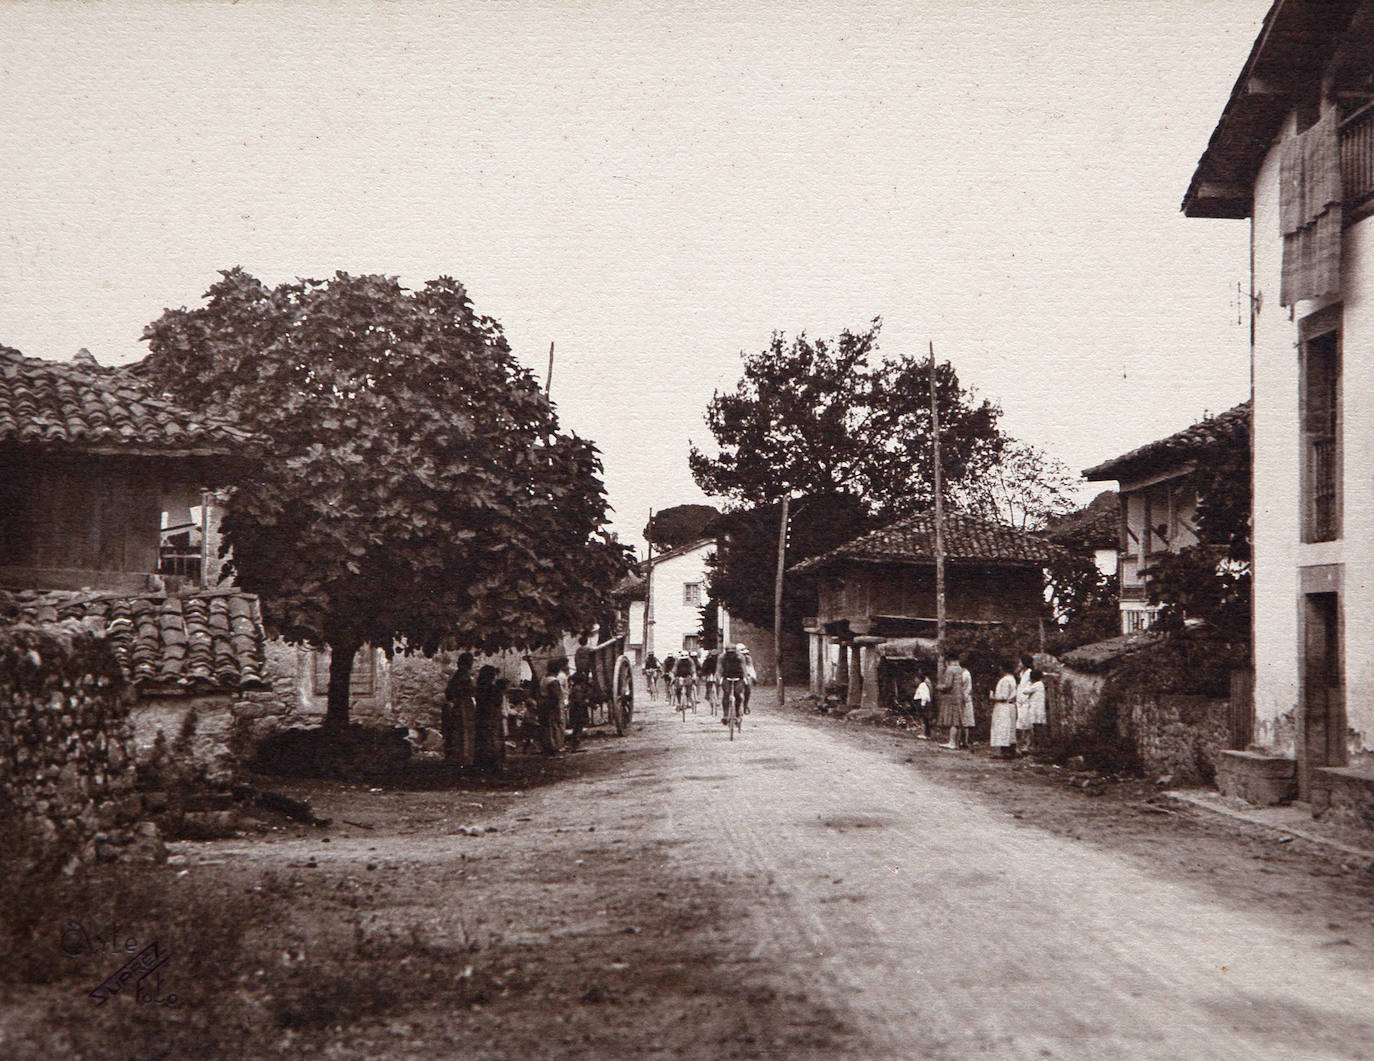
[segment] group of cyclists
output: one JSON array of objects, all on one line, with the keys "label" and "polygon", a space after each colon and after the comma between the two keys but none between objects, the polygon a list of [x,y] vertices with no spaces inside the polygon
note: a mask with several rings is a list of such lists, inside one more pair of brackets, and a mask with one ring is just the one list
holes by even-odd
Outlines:
[{"label": "group of cyclists", "polygon": [[[758,679],[749,650],[742,642],[704,653],[697,649],[675,655],[669,654],[660,662],[653,652],[646,657],[643,670],[648,691],[656,699],[661,682],[670,703],[679,711],[696,710],[703,696],[711,709],[730,707],[732,698],[740,713],[748,713],[751,686]],[[726,721],[727,712],[722,710],[722,723]]]}]

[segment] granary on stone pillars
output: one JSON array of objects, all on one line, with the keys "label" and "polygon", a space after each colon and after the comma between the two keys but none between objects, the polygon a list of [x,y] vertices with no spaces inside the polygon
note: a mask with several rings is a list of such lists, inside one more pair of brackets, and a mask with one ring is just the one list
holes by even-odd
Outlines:
[{"label": "granary on stone pillars", "polygon": [[[831,681],[846,686],[850,706],[877,707],[877,667],[885,643],[895,638],[936,637],[934,515],[927,512],[909,517],[792,567],[793,572],[816,575],[818,590],[817,615],[809,623],[811,688],[820,694]],[[942,534],[946,561],[946,616],[950,625],[992,625],[1043,618],[1046,614],[1046,569],[1062,555],[1060,549],[1035,534],[960,513],[946,514]]]},{"label": "granary on stone pillars", "polygon": [[1374,678],[1374,482],[1369,470],[1374,449],[1374,357],[1374,87],[1374,3],[1369,0],[1277,0],[1270,9],[1188,185],[1181,208],[1188,217],[1248,221],[1248,250],[1234,265],[1249,274],[1244,297],[1250,330],[1253,421],[1253,706],[1249,748],[1228,751],[1218,765],[1218,784],[1238,794],[1266,790],[1274,800],[1297,794],[1319,811],[1329,805],[1374,808],[1374,700],[1365,694]]}]

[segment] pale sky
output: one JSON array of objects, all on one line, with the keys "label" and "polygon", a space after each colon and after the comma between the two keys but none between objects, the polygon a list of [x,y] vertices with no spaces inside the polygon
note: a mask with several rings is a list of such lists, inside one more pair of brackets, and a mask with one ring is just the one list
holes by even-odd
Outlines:
[{"label": "pale sky", "polygon": [[444,273],[465,282],[478,311],[500,320],[517,355],[542,375],[550,341],[558,344],[552,391],[564,423],[601,445],[617,530],[636,544],[648,510],[702,499],[686,465],[689,441],[710,442],[702,414],[713,391],[738,379],[741,353],[763,349],[773,329],[827,336],[883,317],[883,351],[923,353],[929,340],[966,382],[1003,405],[1005,429],[1081,469],[1228,407],[1248,396],[1248,330],[1237,324],[1236,283],[1247,275],[1248,223],[1183,219],[1178,206],[1270,0],[906,2],[508,3],[33,3],[11,0],[0,7],[0,341],[31,355],[64,360],[85,345],[105,364],[142,357],[141,330],[166,307],[196,304],[219,270],[239,264],[268,282],[345,271],[395,274],[411,287]]}]

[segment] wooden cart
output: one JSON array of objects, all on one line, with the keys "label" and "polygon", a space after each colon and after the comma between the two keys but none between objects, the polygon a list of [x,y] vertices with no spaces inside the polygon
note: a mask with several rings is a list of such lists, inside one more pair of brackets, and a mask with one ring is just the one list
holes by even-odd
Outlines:
[{"label": "wooden cart", "polygon": [[[634,688],[632,664],[624,652],[624,636],[605,641],[595,646],[588,646],[593,695],[588,724],[592,726],[612,725],[620,737],[628,733],[633,714]],[[548,660],[565,656],[563,652],[547,651],[538,655],[527,656],[526,660],[535,676],[536,686],[544,674]],[[570,671],[574,665],[574,657],[569,656]]]}]

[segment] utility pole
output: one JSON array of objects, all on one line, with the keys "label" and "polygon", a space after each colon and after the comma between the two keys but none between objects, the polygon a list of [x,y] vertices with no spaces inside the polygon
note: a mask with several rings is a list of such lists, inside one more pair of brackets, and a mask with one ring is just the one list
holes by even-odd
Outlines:
[{"label": "utility pole", "polygon": [[932,340],[930,342],[930,366],[929,383],[932,433],[934,502],[934,550],[935,558],[937,639],[936,658],[936,683],[940,681],[944,663],[946,622],[945,572],[943,538],[943,511],[939,416],[936,394],[936,366]]},{"label": "utility pole", "polygon": [[650,507],[648,521],[647,549],[645,570],[646,592],[646,599],[643,629],[643,651],[646,661],[653,648],[651,635],[654,622],[652,584],[653,540],[651,536],[653,532],[652,519],[654,515]]},{"label": "utility pole", "polygon": [[774,660],[776,680],[777,702],[780,708],[784,702],[784,680],[782,666],[783,657],[782,646],[782,607],[785,561],[785,551],[788,532],[789,512],[789,494],[784,492],[781,502],[777,563],[774,592]]}]

